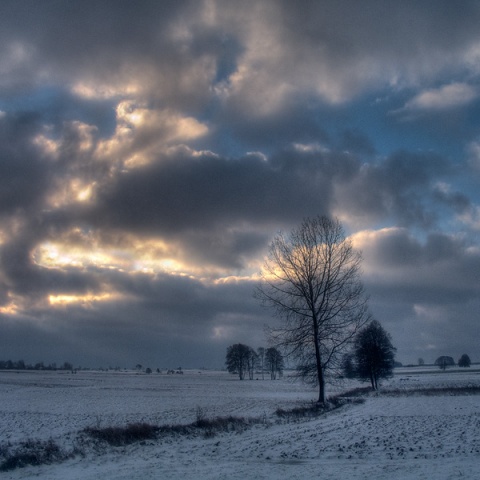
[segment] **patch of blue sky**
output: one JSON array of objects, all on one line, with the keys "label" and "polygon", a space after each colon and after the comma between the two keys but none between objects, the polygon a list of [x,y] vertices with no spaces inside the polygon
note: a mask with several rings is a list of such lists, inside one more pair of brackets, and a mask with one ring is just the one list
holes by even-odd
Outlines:
[{"label": "patch of blue sky", "polygon": [[10,113],[20,112],[38,113],[46,124],[58,125],[65,121],[80,121],[97,127],[100,136],[105,137],[112,135],[116,127],[115,104],[109,100],[96,100],[82,99],[72,95],[65,89],[53,86],[44,86],[33,90],[0,96],[0,110]]},{"label": "patch of blue sky", "polygon": [[[329,131],[333,129],[340,133],[344,129],[352,129],[363,134],[373,145],[379,157],[385,157],[395,152],[403,150],[414,152],[433,152],[450,158],[459,160],[464,154],[463,146],[454,135],[453,131],[447,132],[443,123],[433,115],[409,116],[400,110],[404,104],[404,96],[399,97],[386,97],[382,100],[378,100],[378,97],[366,96],[346,105],[340,109],[339,114],[330,116],[330,122],[325,122],[325,126]],[[459,116],[454,130],[461,130],[462,126],[457,123],[467,121]]]}]

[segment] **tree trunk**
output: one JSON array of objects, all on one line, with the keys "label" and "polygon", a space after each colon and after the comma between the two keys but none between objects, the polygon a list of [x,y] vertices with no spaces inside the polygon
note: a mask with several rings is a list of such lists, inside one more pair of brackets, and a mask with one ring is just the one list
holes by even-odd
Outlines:
[{"label": "tree trunk", "polygon": [[323,373],[323,369],[320,364],[320,366],[318,372],[319,393],[319,396],[318,403],[323,403],[323,405],[326,401],[325,382],[325,381]]},{"label": "tree trunk", "polygon": [[318,339],[319,334],[318,331],[318,322],[316,317],[314,316],[313,321],[314,319],[314,334],[315,352],[317,375],[317,379],[319,388],[319,392],[318,403],[324,404],[326,401],[325,382],[323,368],[321,361],[321,356]]}]

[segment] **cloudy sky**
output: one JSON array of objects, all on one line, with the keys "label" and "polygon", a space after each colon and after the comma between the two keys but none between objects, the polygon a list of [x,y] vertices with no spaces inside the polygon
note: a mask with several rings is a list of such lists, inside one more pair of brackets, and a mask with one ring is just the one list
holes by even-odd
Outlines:
[{"label": "cloudy sky", "polygon": [[438,355],[467,355],[480,362],[480,3],[471,1],[213,1],[47,1],[2,0],[0,10],[0,359],[53,362],[69,361],[85,366],[223,367],[226,347],[239,341],[255,347],[266,345],[264,327],[272,318],[251,295],[269,243],[277,231],[288,231],[309,215],[337,216],[363,255],[363,280],[373,314],[392,335],[399,362],[416,363],[419,356],[432,363]]}]

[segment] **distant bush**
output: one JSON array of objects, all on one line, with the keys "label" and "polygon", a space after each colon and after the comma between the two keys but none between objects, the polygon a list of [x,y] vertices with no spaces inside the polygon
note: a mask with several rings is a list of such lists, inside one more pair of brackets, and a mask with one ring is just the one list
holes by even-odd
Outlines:
[{"label": "distant bush", "polygon": [[466,395],[480,395],[480,386],[474,385],[467,385],[469,386],[455,387],[431,387],[407,389],[393,389],[385,390],[383,393],[388,396],[412,396],[416,395],[435,396],[440,396],[449,395],[453,396]]},{"label": "distant bush", "polygon": [[129,424],[124,427],[106,427],[102,428],[98,427],[87,427],[84,431],[88,436],[105,442],[114,446],[121,446],[144,440],[155,439],[159,428],[145,423],[137,423],[133,424]]},{"label": "distant bush", "polygon": [[278,408],[275,413],[279,417],[285,419],[300,419],[304,418],[317,417],[324,414],[329,411],[337,409],[348,404],[360,404],[365,402],[365,399],[361,398],[353,398],[371,391],[370,389],[364,388],[359,388],[345,393],[341,395],[329,397],[324,405],[317,402],[285,410],[286,409]]},{"label": "distant bush", "polygon": [[167,435],[195,435],[200,432],[207,437],[212,437],[221,432],[242,431],[248,427],[255,424],[262,423],[262,419],[229,416],[225,417],[217,417],[209,419],[197,410],[197,419],[192,423],[184,425],[180,424],[176,425],[164,425],[160,426],[141,423],[129,424],[125,426],[107,427],[87,427],[81,432],[92,438],[113,446],[122,446],[137,442],[148,440],[154,440]]}]

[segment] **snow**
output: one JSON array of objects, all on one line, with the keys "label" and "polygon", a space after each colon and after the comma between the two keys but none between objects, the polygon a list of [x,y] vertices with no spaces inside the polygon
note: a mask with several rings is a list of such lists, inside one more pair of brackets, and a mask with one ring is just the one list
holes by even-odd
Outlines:
[{"label": "snow", "polygon": [[[13,444],[29,438],[52,439],[66,448],[72,445],[78,431],[87,426],[125,425],[130,422],[146,422],[154,424],[192,423],[199,407],[209,417],[230,415],[265,418],[268,423],[256,425],[241,433],[223,433],[212,438],[176,436],[119,447],[109,447],[101,455],[89,451],[85,457],[78,456],[61,464],[26,467],[2,474],[2,478],[16,480],[36,477],[54,480],[105,479],[175,479],[182,478],[231,479],[328,478],[429,479],[480,478],[480,401],[477,395],[370,395],[363,404],[347,405],[315,419],[278,423],[274,412],[278,406],[287,409],[314,400],[316,391],[292,379],[240,381],[226,372],[188,371],[183,375],[145,375],[111,372],[80,372],[76,375],[56,372],[0,372],[0,438]],[[394,377],[383,385],[384,391],[391,388],[407,391],[420,388],[480,385],[480,372],[475,370],[447,371],[426,368],[398,370]],[[350,388],[351,384],[335,385],[337,391]]]}]

